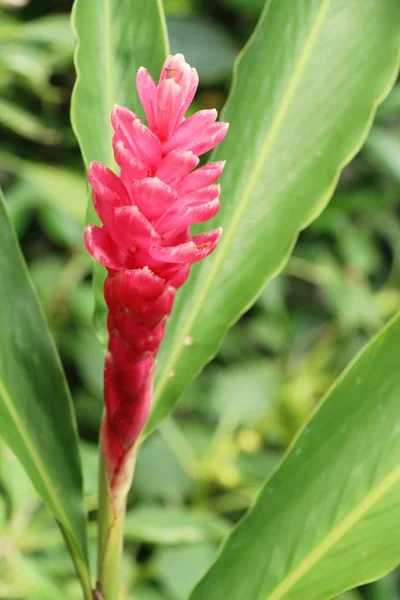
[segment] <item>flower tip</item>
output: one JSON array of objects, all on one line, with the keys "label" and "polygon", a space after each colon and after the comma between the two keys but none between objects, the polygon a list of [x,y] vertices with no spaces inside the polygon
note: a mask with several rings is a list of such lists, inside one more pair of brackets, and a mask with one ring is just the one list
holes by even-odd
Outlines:
[{"label": "flower tip", "polygon": [[141,66],[138,70],[137,75],[138,78],[142,76],[142,75],[146,75],[148,74],[148,70],[145,67]]},{"label": "flower tip", "polygon": [[119,105],[116,103],[114,103],[111,113],[111,121],[113,121],[113,118],[117,117],[120,112],[123,111],[123,107]]},{"label": "flower tip", "polygon": [[175,54],[170,54],[166,59],[164,63],[164,69],[167,68],[167,69],[172,66],[176,66],[184,64],[187,64],[185,58],[185,57],[182,53],[179,53]]},{"label": "flower tip", "polygon": [[89,181],[95,170],[97,165],[101,164],[96,161],[92,161],[89,163],[88,170],[88,175]]},{"label": "flower tip", "polygon": [[88,172],[88,180],[91,186],[93,187],[98,180],[99,180],[102,175],[107,173],[107,167],[96,161],[92,161],[89,163]]},{"label": "flower tip", "polygon": [[156,86],[153,79],[148,71],[145,67],[141,66],[137,71],[136,80],[139,92],[143,91],[147,91],[148,94],[150,89]]},{"label": "flower tip", "polygon": [[218,174],[218,177],[221,176],[224,170],[226,164],[226,160],[222,160],[215,163],[216,167],[215,167]]},{"label": "flower tip", "polygon": [[92,230],[94,226],[92,225],[88,225],[84,230],[84,239],[86,246],[87,246],[92,237]]},{"label": "flower tip", "polygon": [[124,107],[119,106],[118,104],[114,104],[111,112],[111,116],[110,120],[114,130],[116,130],[119,120],[119,116]]},{"label": "flower tip", "polygon": [[160,81],[164,79],[169,79],[171,78],[180,81],[182,76],[187,77],[192,69],[193,72],[192,67],[187,63],[183,54],[179,53],[173,55],[169,55],[164,62],[161,72]]},{"label": "flower tip", "polygon": [[99,227],[92,225],[90,225],[85,228],[84,233],[84,241],[86,248],[88,252],[92,257],[96,259],[96,234]]},{"label": "flower tip", "polygon": [[195,67],[191,67],[191,85],[192,89],[197,89],[197,87],[199,83],[199,76],[196,68]]},{"label": "flower tip", "polygon": [[111,114],[111,121],[114,131],[116,131],[118,127],[123,125],[124,123],[128,123],[133,121],[138,118],[134,113],[127,108],[119,105],[118,104],[114,104]]},{"label": "flower tip", "polygon": [[217,228],[208,233],[208,237],[207,241],[212,247],[214,249],[216,248],[223,232],[222,226]]},{"label": "flower tip", "polygon": [[219,127],[219,131],[217,135],[217,142],[218,144],[222,142],[225,138],[228,133],[229,127],[229,123],[225,122],[220,122],[218,123]]}]

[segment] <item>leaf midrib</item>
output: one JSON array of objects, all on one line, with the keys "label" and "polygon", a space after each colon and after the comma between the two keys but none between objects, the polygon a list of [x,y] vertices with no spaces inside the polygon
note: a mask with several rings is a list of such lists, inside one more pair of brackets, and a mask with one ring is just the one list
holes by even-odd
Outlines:
[{"label": "leaf midrib", "polygon": [[300,579],[308,573],[319,560],[324,558],[332,547],[344,537],[366,514],[375,505],[400,481],[400,465],[385,477],[376,488],[373,489],[341,522],[338,526],[331,530],[325,538],[307,555],[303,559],[275,589],[265,597],[265,600],[280,600],[297,584]]},{"label": "leaf midrib", "polygon": [[222,236],[222,240],[209,272],[209,276],[198,296],[191,314],[187,320],[175,346],[175,350],[171,352],[160,376],[154,392],[154,406],[156,405],[171,371],[172,367],[180,356],[184,347],[184,340],[189,334],[219,272],[220,268],[231,245],[244,213],[251,200],[252,194],[257,185],[260,174],[265,163],[275,144],[277,137],[306,66],[329,8],[331,0],[323,0],[309,35],[305,43],[297,65],[290,80],[274,120],[269,130],[254,168],[249,178],[249,183],[243,195],[242,200],[232,218],[230,227],[226,234]]},{"label": "leaf midrib", "polygon": [[29,435],[20,419],[18,414],[15,410],[11,397],[6,387],[4,380],[0,378],[0,395],[20,436],[23,441],[31,459],[45,486],[50,498],[58,513],[61,523],[68,528],[71,533],[73,532],[73,528],[71,525],[70,520],[62,504],[58,500],[58,495],[54,494],[53,485],[47,474],[46,470]]}]

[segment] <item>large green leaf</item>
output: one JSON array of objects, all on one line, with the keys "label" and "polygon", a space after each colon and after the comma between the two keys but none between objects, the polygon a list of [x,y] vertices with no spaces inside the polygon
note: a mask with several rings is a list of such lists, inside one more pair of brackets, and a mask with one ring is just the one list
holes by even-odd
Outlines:
[{"label": "large green leaf", "polygon": [[400,429],[399,410],[400,388],[399,350],[400,344],[400,319],[398,315],[360,354],[339,379],[298,437],[282,464],[264,487],[249,514],[228,539],[214,566],[194,591],[190,600],[218,600],[222,598],[233,600],[328,600],[347,589],[383,576],[400,562]]},{"label": "large green leaf", "polygon": [[185,386],[195,377],[215,353],[227,329],[251,304],[264,284],[284,266],[299,232],[322,211],[334,189],[340,170],[358,151],[367,134],[377,105],[385,97],[394,81],[397,71],[400,37],[400,5],[397,0],[301,0],[270,0],[253,36],[240,57],[234,76],[233,90],[222,118],[232,124],[227,137],[212,159],[228,159],[222,183],[221,211],[215,221],[224,231],[219,247],[213,255],[195,268],[179,295],[161,351],[154,397],[155,406],[147,431],[154,427],[173,408]]},{"label": "large green leaf", "polygon": [[59,359],[28,275],[27,270],[6,213],[3,199],[0,194],[0,238],[1,242],[0,273],[0,433],[21,461],[40,495],[60,525],[85,589],[86,597],[90,599],[90,579],[87,566],[85,517],[82,500],[82,480],[76,427],[72,403]]},{"label": "large green leaf", "polygon": [[144,114],[136,90],[136,73],[140,66],[145,66],[154,77],[158,75],[167,50],[166,32],[161,0],[101,0],[94,2],[90,0],[76,0],[73,7],[72,24],[77,41],[75,60],[77,79],[73,94],[71,109],[72,124],[80,145],[85,164],[95,160],[112,167],[114,163],[112,151],[112,131],[110,119],[111,112],[115,103],[128,107],[143,118]]},{"label": "large green leaf", "polygon": [[[153,76],[157,78],[168,50],[168,45],[165,22],[161,0],[75,0],[72,17],[72,24],[77,41],[75,60],[77,79],[74,89],[71,105],[71,122],[80,146],[86,167],[92,161],[97,161],[110,167],[115,167],[112,149],[112,129],[110,119],[111,112],[115,103],[126,106],[144,119],[144,114],[136,90],[136,73],[140,66],[145,66]],[[100,337],[105,338],[105,306],[102,292],[105,269],[96,263],[94,273],[94,288],[96,308],[95,325]],[[91,203],[89,201],[88,222],[93,223],[98,221]]]}]

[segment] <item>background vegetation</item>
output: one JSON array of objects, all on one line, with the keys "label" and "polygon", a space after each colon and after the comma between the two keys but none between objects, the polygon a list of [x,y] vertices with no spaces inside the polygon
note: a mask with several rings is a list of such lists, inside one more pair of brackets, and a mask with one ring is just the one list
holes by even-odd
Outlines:
[{"label": "background vegetation", "polygon": [[[400,84],[380,108],[375,125],[362,152],[344,171],[336,194],[323,214],[301,236],[285,271],[268,285],[253,308],[231,329],[216,358],[186,393],[178,409],[146,442],[141,452],[127,520],[126,585],[135,588],[135,600],[183,600],[213,560],[220,540],[254,500],[259,487],[318,400],[353,355],[398,308],[400,300]],[[102,350],[91,329],[92,297],[90,278],[91,263],[83,248],[82,235],[87,198],[80,153],[69,122],[69,104],[75,76],[72,62],[74,42],[69,23],[70,0],[0,0],[0,125],[1,131],[0,184],[6,191],[9,210],[63,360],[76,407],[84,462],[86,501],[89,511],[96,510],[96,442],[102,408]],[[57,600],[81,597],[70,561],[58,531],[18,463],[5,446],[0,446],[0,598],[18,600]],[[199,70],[201,85],[195,108],[223,107],[229,87],[233,61],[253,29],[264,1],[260,0],[164,0],[173,52],[183,52],[189,62]],[[340,597],[344,600],[400,600],[399,576],[395,573],[385,579]]]}]

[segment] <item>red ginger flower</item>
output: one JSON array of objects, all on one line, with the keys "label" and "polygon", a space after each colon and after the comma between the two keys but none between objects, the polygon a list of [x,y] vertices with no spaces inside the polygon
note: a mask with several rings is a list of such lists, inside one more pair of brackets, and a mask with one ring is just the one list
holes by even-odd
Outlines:
[{"label": "red ginger flower", "polygon": [[103,227],[89,226],[85,232],[86,247],[93,257],[107,268],[108,273],[104,290],[108,311],[109,344],[105,364],[105,399],[106,409],[102,429],[103,446],[111,485],[115,485],[125,457],[136,441],[146,421],[150,409],[155,358],[164,333],[167,318],[171,311],[176,291],[187,279],[191,265],[209,255],[216,248],[222,229],[191,236],[190,225],[211,219],[218,212],[220,188],[214,184],[222,172],[225,162],[210,163],[196,169],[200,155],[210,150],[225,138],[228,128],[226,123],[216,122],[216,110],[201,110],[185,120],[185,114],[195,94],[198,84],[198,73],[186,63],[182,54],[166,58],[157,86],[145,68],[140,68],[137,75],[137,88],[149,125],[149,129],[129,109],[115,106],[111,118],[114,131],[113,146],[115,159],[120,168],[119,176],[103,165],[92,162],[89,171],[89,181],[93,190],[93,202]]}]

